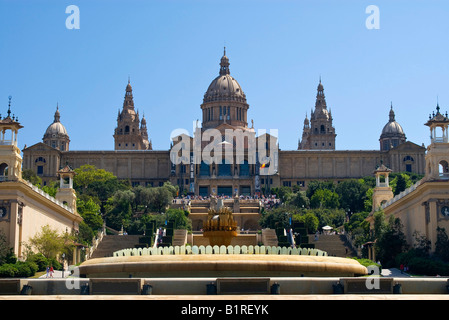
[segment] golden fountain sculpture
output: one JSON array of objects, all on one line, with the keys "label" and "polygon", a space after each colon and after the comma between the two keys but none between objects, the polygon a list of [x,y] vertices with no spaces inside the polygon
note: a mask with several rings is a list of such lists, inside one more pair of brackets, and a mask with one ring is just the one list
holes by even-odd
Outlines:
[{"label": "golden fountain sculpture", "polygon": [[237,236],[237,222],[233,219],[232,211],[226,207],[222,207],[217,210],[212,208],[208,210],[208,215],[207,220],[203,228],[203,236],[209,239],[210,245],[213,246],[217,245],[219,246],[223,245],[227,246],[231,244],[232,239]]}]

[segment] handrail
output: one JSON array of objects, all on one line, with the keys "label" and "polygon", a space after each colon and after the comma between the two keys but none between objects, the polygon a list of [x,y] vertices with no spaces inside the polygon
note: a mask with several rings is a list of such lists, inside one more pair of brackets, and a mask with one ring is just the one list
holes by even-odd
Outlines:
[{"label": "handrail", "polygon": [[91,258],[95,250],[96,250],[103,239],[104,238],[106,229],[104,225],[102,229],[102,230],[97,233],[97,236],[94,236],[92,240],[92,246],[89,247],[86,251],[85,260],[87,260]]}]

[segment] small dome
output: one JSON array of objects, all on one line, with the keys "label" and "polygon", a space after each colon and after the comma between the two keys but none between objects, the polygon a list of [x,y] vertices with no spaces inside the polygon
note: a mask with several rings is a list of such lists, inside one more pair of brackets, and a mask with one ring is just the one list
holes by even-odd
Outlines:
[{"label": "small dome", "polygon": [[387,134],[400,134],[400,135],[404,134],[404,132],[401,126],[398,122],[394,121],[390,121],[392,122],[388,122],[384,127],[382,131],[382,135]]},{"label": "small dome", "polygon": [[221,100],[246,101],[246,97],[241,87],[237,81],[233,77],[228,74],[217,76],[213,81],[212,81],[207,90],[204,96],[204,102]]},{"label": "small dome", "polygon": [[48,127],[46,131],[44,136],[48,136],[52,137],[57,135],[62,136],[68,136],[66,128],[62,124],[60,121],[60,114],[58,106],[54,116],[54,122],[50,125]]},{"label": "small dome", "polygon": [[398,122],[395,121],[395,113],[394,113],[392,105],[389,113],[389,121],[384,127],[382,131],[382,136],[385,135],[390,135],[394,134],[399,135],[404,135],[404,132],[401,126]]},{"label": "small dome", "polygon": [[67,135],[67,132],[65,127],[59,122],[53,122],[47,129],[45,135],[51,135],[55,134],[62,135]]}]

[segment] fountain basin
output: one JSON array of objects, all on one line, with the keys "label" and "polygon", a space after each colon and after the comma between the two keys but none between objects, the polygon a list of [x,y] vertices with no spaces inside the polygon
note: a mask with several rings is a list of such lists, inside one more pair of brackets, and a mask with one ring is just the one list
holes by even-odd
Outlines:
[{"label": "fountain basin", "polygon": [[200,255],[152,255],[107,257],[88,260],[79,266],[80,276],[90,278],[109,278],[114,277],[119,278],[138,277],[142,278],[183,277],[297,277],[303,276],[324,277],[349,277],[367,274],[367,269],[355,260],[346,258],[323,256],[289,255],[249,255],[211,254],[202,254]]}]

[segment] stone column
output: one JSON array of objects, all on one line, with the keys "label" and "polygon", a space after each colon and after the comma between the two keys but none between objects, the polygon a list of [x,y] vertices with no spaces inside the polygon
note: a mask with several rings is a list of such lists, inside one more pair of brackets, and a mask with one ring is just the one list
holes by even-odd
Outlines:
[{"label": "stone column", "polygon": [[9,245],[12,249],[13,248],[14,253],[18,258],[19,256],[19,249],[20,243],[19,234],[19,228],[17,217],[18,219],[17,211],[18,213],[18,204],[15,200],[14,202],[9,202],[11,203],[7,206],[10,212],[9,213],[9,220],[10,226],[9,224],[10,230]]}]

